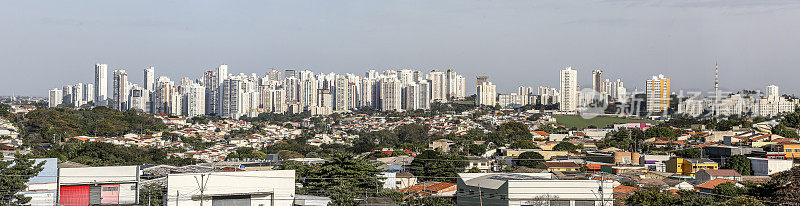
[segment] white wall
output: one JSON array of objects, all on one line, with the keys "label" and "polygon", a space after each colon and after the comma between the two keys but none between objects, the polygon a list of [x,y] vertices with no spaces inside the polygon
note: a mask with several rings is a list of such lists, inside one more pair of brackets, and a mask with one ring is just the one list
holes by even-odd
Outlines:
[{"label": "white wall", "polygon": [[751,167],[754,173],[753,176],[765,176],[770,175],[791,169],[793,165],[793,161],[791,160],[774,159],[760,158],[755,158],[751,157]]},{"label": "white wall", "polygon": [[[202,195],[237,195],[259,193],[274,193],[274,205],[292,205],[295,193],[295,170],[278,170],[276,171],[257,171],[235,172],[199,173],[175,174],[170,174],[167,180],[168,182],[167,205],[170,206],[176,205],[185,206],[201,205],[199,199],[192,197],[198,197],[201,193],[198,183],[201,179],[206,180],[205,189]],[[251,199],[251,205],[256,206],[262,205],[266,206],[270,206],[273,201],[271,195]],[[211,205],[213,201],[210,198],[202,200],[204,205]],[[176,196],[179,192],[179,195],[176,203]]]},{"label": "white wall", "polygon": [[[600,181],[592,180],[509,180],[508,186],[509,190],[508,192],[510,204],[514,205],[516,199],[516,204],[520,204],[520,200],[533,199],[537,197],[548,196],[554,196],[561,200],[600,200],[600,195],[598,190],[600,186]],[[605,181],[603,184],[603,196],[606,201],[613,200],[613,181]]]},{"label": "white wall", "polygon": [[59,185],[78,185],[82,184],[105,183],[137,182],[139,173],[138,166],[110,166],[106,167],[95,167],[73,168],[59,168]]}]

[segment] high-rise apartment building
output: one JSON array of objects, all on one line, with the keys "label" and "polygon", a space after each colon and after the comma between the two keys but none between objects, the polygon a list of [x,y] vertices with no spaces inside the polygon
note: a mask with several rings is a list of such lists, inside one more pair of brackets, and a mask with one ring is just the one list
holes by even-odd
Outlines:
[{"label": "high-rise apartment building", "polygon": [[604,92],[604,88],[602,80],[602,75],[603,71],[601,70],[593,70],[592,73],[592,89],[595,91],[599,93],[603,93]]},{"label": "high-rise apartment building", "polygon": [[349,111],[350,107],[350,100],[349,102],[350,94],[350,83],[349,79],[345,76],[337,76],[335,81],[334,96],[335,100],[334,109],[336,111]]},{"label": "high-rise apartment building", "polygon": [[48,91],[48,107],[56,107],[62,104],[63,99],[63,95],[62,90],[57,88],[54,88]]},{"label": "high-rise apartment building", "polygon": [[128,110],[127,104],[128,96],[128,81],[127,72],[124,70],[113,70],[113,89],[112,108],[120,110]]},{"label": "high-rise apartment building", "polygon": [[446,102],[448,97],[447,94],[448,94],[447,79],[445,73],[437,70],[433,70],[428,74],[427,78],[431,83],[431,100],[437,102]]},{"label": "high-rise apartment building", "polygon": [[183,115],[187,117],[191,117],[200,116],[205,114],[205,103],[206,99],[205,94],[205,87],[200,84],[193,82],[183,82],[180,87],[180,91],[182,98],[182,111]]},{"label": "high-rise apartment building", "polygon": [[495,106],[496,104],[496,86],[494,85],[490,82],[483,82],[482,84],[478,85],[477,84],[476,105]]},{"label": "high-rise apartment building", "polygon": [[402,106],[402,83],[395,77],[387,77],[380,78],[379,85],[379,103],[381,111],[403,111]]},{"label": "high-rise apartment building", "polygon": [[646,104],[647,108],[647,112],[652,113],[656,113],[660,112],[665,111],[669,108],[670,104],[670,78],[666,78],[663,74],[659,74],[646,81],[646,90],[647,102]]},{"label": "high-rise apartment building", "polygon": [[78,108],[82,107],[86,102],[84,98],[84,90],[83,92],[84,87],[83,83],[78,83],[72,87],[72,93],[73,95],[72,102],[75,107]]},{"label": "high-rise apartment building", "polygon": [[144,87],[146,90],[153,91],[155,86],[155,68],[152,66],[145,69],[144,70]]},{"label": "high-rise apartment building", "polygon": [[578,93],[579,91],[577,83],[577,71],[572,69],[572,67],[568,67],[565,69],[560,71],[560,92],[559,109],[560,111],[573,112],[577,111],[578,97]]},{"label": "high-rise apartment building", "polygon": [[96,64],[95,67],[95,84],[94,82],[95,88],[94,90],[95,94],[95,105],[100,106],[106,106],[108,97],[107,96],[107,85],[108,81],[107,76],[107,64]]}]

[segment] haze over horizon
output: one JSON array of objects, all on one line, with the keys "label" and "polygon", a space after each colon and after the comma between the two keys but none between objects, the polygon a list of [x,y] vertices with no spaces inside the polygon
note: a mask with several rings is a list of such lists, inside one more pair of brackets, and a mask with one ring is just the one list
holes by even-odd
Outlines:
[{"label": "haze over horizon", "polygon": [[713,90],[714,62],[720,63],[720,87],[726,90],[762,90],[769,84],[780,85],[781,93],[800,94],[799,54],[794,50],[800,47],[800,1],[686,1],[646,2],[621,0],[599,1],[505,1],[499,2],[465,1],[258,1],[222,2],[204,0],[187,2],[169,1],[94,1],[66,2],[11,1],[0,7],[0,26],[8,29],[0,34],[0,59],[4,64],[0,78],[0,95],[46,96],[49,89],[80,82],[93,83],[95,62],[109,64],[109,70],[126,69],[132,82],[142,84],[142,69],[155,65],[157,76],[167,76],[174,80],[184,77],[196,78],[221,64],[229,64],[231,73],[255,73],[263,75],[267,68],[309,70],[319,73],[354,73],[360,75],[370,69],[414,69],[424,71],[454,69],[467,78],[467,94],[474,93],[475,76],[485,72],[501,93],[514,92],[519,85],[558,87],[558,71],[570,65],[577,70],[582,87],[590,87],[591,70],[603,69],[605,78],[623,80],[628,90],[643,89],[645,80],[654,75],[663,74],[671,78],[673,90]]}]

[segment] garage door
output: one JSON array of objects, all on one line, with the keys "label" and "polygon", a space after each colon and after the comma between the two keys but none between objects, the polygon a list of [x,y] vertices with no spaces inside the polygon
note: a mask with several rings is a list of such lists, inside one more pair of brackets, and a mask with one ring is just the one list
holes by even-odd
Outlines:
[{"label": "garage door", "polygon": [[213,197],[212,200],[212,206],[250,206],[250,199],[251,199],[250,195],[238,195],[236,196],[227,196]]}]

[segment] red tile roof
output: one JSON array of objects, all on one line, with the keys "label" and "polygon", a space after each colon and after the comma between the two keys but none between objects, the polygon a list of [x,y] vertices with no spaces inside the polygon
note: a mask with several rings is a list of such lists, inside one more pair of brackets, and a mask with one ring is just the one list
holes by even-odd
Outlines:
[{"label": "red tile roof", "polygon": [[549,133],[542,131],[532,131],[535,133],[542,136],[548,136],[549,134]]},{"label": "red tile roof", "polygon": [[615,193],[632,194],[636,191],[640,189],[640,188],[629,186],[623,185],[621,185],[614,188],[613,187],[613,192]]},{"label": "red tile roof", "polygon": [[727,182],[730,182],[737,183],[737,181],[725,179],[721,179],[717,178],[717,179],[710,180],[706,182],[696,186],[698,188],[710,189],[714,189],[717,185]]}]

